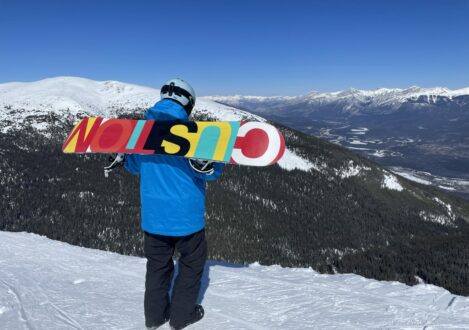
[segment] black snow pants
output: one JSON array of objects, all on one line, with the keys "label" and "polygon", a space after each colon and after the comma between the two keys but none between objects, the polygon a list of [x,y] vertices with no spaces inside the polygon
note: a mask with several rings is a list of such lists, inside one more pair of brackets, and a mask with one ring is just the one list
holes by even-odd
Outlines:
[{"label": "black snow pants", "polygon": [[[144,249],[147,260],[147,266],[144,301],[145,321],[147,327],[157,326],[162,324],[169,319],[171,324],[176,327],[187,324],[190,320],[196,304],[201,285],[202,276],[207,256],[207,243],[205,237],[205,229],[187,236],[163,236],[144,232]],[[172,256],[176,248],[180,255],[178,266],[178,273],[174,283],[171,299],[169,293],[174,267]]]}]

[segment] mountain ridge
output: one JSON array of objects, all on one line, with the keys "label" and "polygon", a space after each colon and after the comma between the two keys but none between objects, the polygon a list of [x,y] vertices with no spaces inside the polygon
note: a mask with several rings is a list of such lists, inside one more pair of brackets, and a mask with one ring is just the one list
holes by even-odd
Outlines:
[{"label": "mountain ridge", "polygon": [[314,92],[296,97],[262,97],[246,96],[224,97],[209,97],[214,101],[244,109],[263,116],[269,119],[340,145],[371,159],[389,168],[400,168],[407,172],[409,177],[416,177],[410,173],[420,173],[419,177],[425,177],[427,173],[431,173],[430,183],[469,199],[469,129],[469,88],[451,90],[445,87],[423,88],[414,86],[404,89],[395,89],[383,88],[370,91],[353,89],[329,93]]},{"label": "mountain ridge", "polygon": [[284,117],[290,115],[291,109],[294,113],[307,115],[325,110],[333,113],[338,112],[344,115],[381,114],[391,114],[397,112],[405,107],[417,110],[425,107],[430,109],[435,106],[444,107],[450,109],[460,109],[469,106],[469,87],[453,90],[444,87],[424,88],[413,86],[405,89],[395,88],[380,88],[373,90],[362,90],[351,88],[346,90],[334,92],[311,92],[304,95],[294,96],[244,96],[240,95],[230,96],[207,96],[206,98],[220,103],[254,111],[259,114]]},{"label": "mountain ridge", "polygon": [[312,91],[303,95],[291,96],[267,96],[245,95],[215,95],[207,96],[204,98],[222,102],[226,101],[230,103],[245,101],[294,101],[298,102],[303,101],[312,101],[316,99],[321,99],[333,101],[342,98],[346,98],[351,96],[360,97],[371,97],[385,96],[388,102],[395,100],[403,101],[409,99],[417,99],[421,96],[442,96],[450,98],[460,96],[469,95],[469,87],[452,90],[446,87],[436,87],[424,88],[416,86],[412,86],[408,88],[384,88],[384,87],[368,90],[352,88],[333,92],[324,92]]}]

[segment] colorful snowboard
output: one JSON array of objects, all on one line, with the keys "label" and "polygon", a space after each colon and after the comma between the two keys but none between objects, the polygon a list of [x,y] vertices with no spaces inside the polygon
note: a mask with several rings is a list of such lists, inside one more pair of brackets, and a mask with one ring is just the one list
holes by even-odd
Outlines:
[{"label": "colorful snowboard", "polygon": [[106,119],[98,117],[89,117],[81,120],[73,129],[64,143],[62,149],[66,153],[112,153],[117,152],[143,154],[158,154],[210,160],[227,163],[254,166],[266,166],[276,163],[282,156],[285,150],[285,143],[282,135],[274,126],[261,122],[194,122],[112,119]]}]

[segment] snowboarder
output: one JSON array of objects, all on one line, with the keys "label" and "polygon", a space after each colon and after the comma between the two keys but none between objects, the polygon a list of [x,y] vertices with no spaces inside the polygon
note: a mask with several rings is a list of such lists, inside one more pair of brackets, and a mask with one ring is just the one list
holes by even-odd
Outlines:
[{"label": "snowboarder", "polygon": [[[205,237],[205,182],[217,179],[222,172],[223,164],[161,155],[148,155],[131,154],[117,158],[131,174],[140,175],[140,184],[142,227],[144,234],[144,250],[147,262],[144,303],[146,329],[155,329],[169,321],[171,329],[181,329],[200,320],[204,314],[204,308],[196,303],[200,289],[202,276],[207,256],[207,245]],[[171,79],[161,87],[161,100],[145,112],[145,119],[164,121],[173,120],[187,121],[195,103],[196,96],[191,86],[181,79]],[[176,248],[180,254],[178,265],[178,274],[175,279],[171,298],[169,292],[173,274],[173,254]]]}]

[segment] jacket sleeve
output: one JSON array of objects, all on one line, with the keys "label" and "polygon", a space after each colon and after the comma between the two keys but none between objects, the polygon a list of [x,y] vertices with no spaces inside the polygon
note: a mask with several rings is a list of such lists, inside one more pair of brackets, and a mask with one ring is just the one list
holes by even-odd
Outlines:
[{"label": "jacket sleeve", "polygon": [[215,181],[221,174],[223,170],[225,165],[223,163],[215,162],[213,163],[214,167],[214,172],[210,174],[205,174],[194,171],[193,171],[195,176],[203,180],[208,181]]},{"label": "jacket sleeve", "polygon": [[132,174],[136,175],[140,174],[141,163],[141,159],[140,155],[136,154],[127,154],[125,158],[124,166],[126,170]]}]

